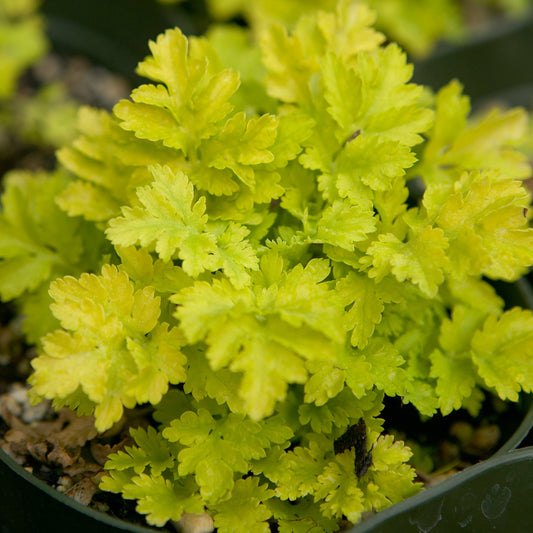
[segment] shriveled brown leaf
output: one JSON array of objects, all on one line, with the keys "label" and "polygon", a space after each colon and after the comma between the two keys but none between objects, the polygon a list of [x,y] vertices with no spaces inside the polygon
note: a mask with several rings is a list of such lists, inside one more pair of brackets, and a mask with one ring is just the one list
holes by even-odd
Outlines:
[{"label": "shriveled brown leaf", "polygon": [[24,432],[17,429],[11,429],[5,434],[4,438],[5,442],[13,453],[23,456],[29,455],[28,447],[31,437],[28,437],[28,434]]},{"label": "shriveled brown leaf", "polygon": [[71,478],[75,478],[81,475],[89,475],[91,476],[101,471],[102,467],[96,463],[86,461],[81,456],[78,461],[72,465],[64,469],[65,474],[71,477]]},{"label": "shriveled brown leaf", "polygon": [[88,441],[96,437],[97,433],[94,423],[94,417],[90,416],[84,417],[79,417],[73,412],[66,408],[62,408],[61,414],[64,418],[65,422],[64,428],[53,436],[50,440],[53,442],[57,442],[66,447],[81,447]]},{"label": "shriveled brown leaf", "polygon": [[88,478],[84,478],[69,489],[64,493],[68,496],[72,498],[77,501],[83,505],[89,505],[94,495],[98,489],[91,479]]},{"label": "shriveled brown leaf", "polygon": [[44,464],[49,464],[50,462],[48,455],[51,447],[49,443],[44,440],[36,440],[38,441],[31,440],[27,440],[26,445],[27,450],[32,457],[38,461]]},{"label": "shriveled brown leaf", "polygon": [[21,454],[17,453],[11,443],[5,441],[0,444],[0,449],[10,457],[18,464],[22,466],[26,463],[26,454]]},{"label": "shriveled brown leaf", "polygon": [[69,467],[77,461],[81,454],[81,447],[73,447],[68,449],[54,442],[52,450],[48,454],[46,458],[47,462],[50,464],[58,465],[64,468]]},{"label": "shriveled brown leaf", "polygon": [[90,443],[90,449],[93,459],[99,464],[103,466],[107,460],[108,456],[119,451],[123,451],[126,446],[130,446],[134,445],[134,441],[132,437],[128,435],[119,442],[113,445],[109,444],[104,444],[96,440],[92,440]]}]

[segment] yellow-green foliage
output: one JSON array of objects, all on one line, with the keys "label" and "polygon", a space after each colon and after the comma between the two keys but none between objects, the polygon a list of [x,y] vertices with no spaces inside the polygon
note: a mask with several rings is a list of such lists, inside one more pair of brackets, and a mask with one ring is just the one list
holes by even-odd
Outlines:
[{"label": "yellow-green foliage", "polygon": [[76,133],[77,114],[79,105],[70,98],[65,87],[60,83],[55,83],[42,86],[36,94],[29,96],[20,96],[13,100],[11,129],[23,140],[29,143],[42,146],[60,147],[70,141]]},{"label": "yellow-green foliage", "polygon": [[9,98],[13,94],[19,75],[45,53],[47,44],[43,31],[43,23],[36,11],[39,3],[35,0],[0,0],[0,100]]},{"label": "yellow-green foliage", "polygon": [[[470,3],[453,0],[367,0],[367,4],[377,12],[377,27],[385,33],[389,38],[398,42],[408,51],[415,56],[425,56],[432,51],[437,41],[443,39],[457,42],[465,39],[468,34],[466,9],[488,7],[503,11],[512,15],[523,13],[531,4],[530,0],[480,0]],[[238,15],[243,15],[255,31],[260,33],[274,23],[279,23],[292,28],[300,17],[318,10],[334,11],[339,2],[335,0],[256,0],[252,2],[247,0],[208,0],[208,5],[213,16],[217,19],[228,20]]]},{"label": "yellow-green foliage", "polygon": [[[383,45],[384,37],[372,27],[375,16],[365,4],[343,0],[334,12],[314,10],[290,29],[273,24],[256,42],[243,30],[219,27],[205,38],[187,38],[177,29],[168,30],[150,44],[151,55],[139,64],[138,72],[149,79],[109,113],[85,108],[79,114],[79,136],[58,154],[69,174],[31,180],[27,175],[9,180],[0,221],[0,291],[5,299],[45,295],[47,284],[54,321],[48,321],[30,381],[34,400],[45,398],[95,416],[97,429],[105,431],[121,418],[124,408],[153,403],[155,426],[132,431],[135,444],[110,457],[101,487],[135,500],[150,524],[159,525],[188,513],[210,512],[219,532],[267,532],[273,520],[282,532],[336,531],[343,516],[356,523],[366,511],[382,509],[419,491],[408,448],[382,432],[383,398],[398,396],[427,416],[464,407],[476,416],[486,391],[511,400],[532,389],[533,312],[517,308],[507,310],[487,279],[517,280],[533,263],[533,231],[529,226],[529,195],[520,180],[530,176],[526,158],[514,149],[528,130],[524,111],[493,111],[473,122],[469,117],[469,101],[455,81],[434,96],[411,82],[412,68],[398,44]],[[43,296],[30,312],[49,309]],[[408,183],[420,183],[420,196],[409,192]]]}]

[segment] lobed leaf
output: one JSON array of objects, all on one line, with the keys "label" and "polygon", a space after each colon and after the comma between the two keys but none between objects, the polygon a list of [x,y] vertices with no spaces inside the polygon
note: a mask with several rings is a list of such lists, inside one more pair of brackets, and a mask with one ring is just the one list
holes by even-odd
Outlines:
[{"label": "lobed leaf", "polygon": [[51,308],[63,327],[43,338],[43,353],[32,362],[35,371],[30,378],[34,394],[41,397],[66,399],[80,388],[95,405],[96,428],[100,431],[106,430],[122,416],[123,406],[131,408],[137,403],[158,403],[170,384],[185,381],[185,357],[181,351],[183,340],[180,332],[164,323],[157,324],[160,312],[159,300],[149,287],[136,291],[126,274],[109,265],[105,265],[100,276],[84,273],[79,280],[69,276],[52,283],[50,293],[55,302]]}]

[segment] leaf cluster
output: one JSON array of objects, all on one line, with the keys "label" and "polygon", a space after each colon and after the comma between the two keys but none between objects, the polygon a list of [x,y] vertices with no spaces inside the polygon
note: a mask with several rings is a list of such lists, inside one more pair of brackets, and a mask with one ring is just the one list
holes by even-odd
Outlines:
[{"label": "leaf cluster", "polygon": [[4,101],[13,96],[19,76],[25,69],[36,61],[46,52],[48,44],[44,34],[43,22],[37,11],[38,4],[37,0],[1,0],[0,5],[0,32],[2,36],[0,43],[0,70],[3,74],[0,78],[0,101]]},{"label": "leaf cluster", "polygon": [[[489,17],[494,11],[514,17],[524,13],[530,5],[529,0],[477,0],[466,5],[457,0],[433,0],[429,2],[420,2],[416,0],[367,0],[366,2],[377,14],[376,24],[379,30],[384,32],[390,39],[396,41],[413,56],[424,57],[431,53],[438,41],[461,42],[470,34],[469,19],[474,11],[479,18]],[[258,34],[273,23],[280,23],[292,29],[301,17],[320,10],[333,12],[337,4],[337,0],[314,0],[303,3],[296,0],[257,0],[253,2],[242,0],[208,0],[208,5],[211,15],[217,20],[227,21],[242,15]]]},{"label": "leaf cluster", "polygon": [[[533,232],[529,225],[529,195],[520,180],[530,176],[526,158],[514,148],[526,131],[528,119],[522,110],[494,111],[473,120],[461,86],[454,81],[433,96],[410,80],[413,71],[402,50],[373,28],[375,14],[362,3],[343,0],[334,12],[313,10],[290,30],[274,23],[255,41],[242,30],[220,28],[207,36],[186,38],[178,29],[169,30],[150,43],[150,55],[139,64],[138,73],[149,79],[111,112],[81,108],[78,136],[58,153],[66,170],[50,176],[15,175],[8,179],[0,219],[0,292],[4,299],[49,300],[52,317],[38,330],[44,334],[31,378],[33,401],[45,398],[95,416],[98,431],[110,429],[127,408],[146,403],[155,405],[154,426],[132,431],[135,444],[110,457],[102,487],[134,500],[152,525],[160,525],[189,513],[210,512],[219,531],[268,531],[273,520],[281,531],[336,531],[342,518],[357,522],[363,513],[380,510],[419,491],[406,447],[381,431],[383,398],[398,396],[427,416],[464,407],[476,415],[486,391],[514,401],[521,391],[531,391],[532,312],[517,308],[507,310],[487,279],[516,280],[533,264]],[[339,450],[335,443],[353,434],[356,426],[364,435]]]}]

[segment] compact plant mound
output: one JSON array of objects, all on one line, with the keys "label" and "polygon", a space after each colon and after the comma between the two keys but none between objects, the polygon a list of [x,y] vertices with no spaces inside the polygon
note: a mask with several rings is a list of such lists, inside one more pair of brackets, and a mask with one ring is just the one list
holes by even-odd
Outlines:
[{"label": "compact plant mound", "polygon": [[150,43],[151,55],[138,65],[138,73],[151,80],[115,106],[112,114],[84,107],[79,116],[79,137],[57,154],[64,168],[50,175],[15,172],[6,178],[0,227],[0,295],[18,302],[31,340],[43,336],[30,380],[33,400],[49,399],[95,417],[97,430],[104,432],[122,417],[124,409],[147,403],[155,405],[154,425],[132,431],[135,445],[110,456],[101,488],[134,500],[151,525],[162,525],[187,513],[210,513],[220,533],[266,532],[274,522],[279,532],[337,531],[343,519],[356,523],[366,511],[378,511],[419,491],[408,448],[382,431],[383,396],[399,396],[426,416],[464,408],[476,416],[486,391],[512,401],[533,388],[533,312],[517,308],[507,310],[487,279],[517,280],[533,262],[533,232],[529,227],[529,197],[520,180],[531,175],[526,158],[512,147],[524,136],[528,124],[523,110],[494,110],[473,122],[459,82],[452,82],[435,95],[409,81],[413,70],[401,49],[373,29],[374,15],[363,3],[341,1],[335,13],[319,11],[301,19],[290,34],[277,24],[264,31],[259,43],[249,41],[244,29],[220,26],[204,38],[187,38],[177,29],[169,30]]}]

